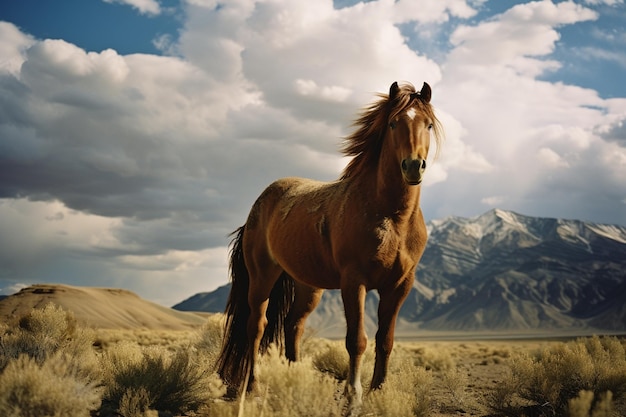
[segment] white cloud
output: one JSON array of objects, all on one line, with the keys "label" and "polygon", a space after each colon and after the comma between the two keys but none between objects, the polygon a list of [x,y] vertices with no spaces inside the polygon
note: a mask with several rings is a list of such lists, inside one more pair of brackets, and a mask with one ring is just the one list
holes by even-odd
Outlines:
[{"label": "white cloud", "polygon": [[[418,85],[423,79],[435,84],[440,78],[439,67],[431,60],[417,54],[408,47],[391,17],[396,6],[393,2],[373,2],[339,10],[333,9],[331,0],[315,2],[274,1],[254,4],[250,2],[229,3],[218,9],[189,6],[189,19],[181,36],[179,49],[186,57],[209,73],[218,75],[223,82],[248,84],[259,90],[265,103],[270,106],[287,109],[299,118],[310,118],[335,122],[353,117],[356,109],[372,99],[372,93],[387,90],[394,80],[412,80],[419,76]],[[304,80],[307,86],[315,85],[328,93],[302,96],[302,81],[297,80]],[[335,99],[328,102],[329,91]],[[341,100],[336,100],[338,93]]]},{"label": "white cloud", "polygon": [[475,15],[477,11],[463,0],[425,0],[418,2],[410,0],[399,0],[394,7],[395,22],[400,23],[415,21],[421,23],[435,22],[440,23],[448,21],[450,17],[454,17],[467,19]]},{"label": "white cloud", "polygon": [[542,163],[551,168],[557,168],[561,167],[564,168],[570,166],[567,162],[563,160],[563,158],[553,150],[546,147],[541,147],[537,153],[537,156]]},{"label": "white cloud", "polygon": [[[481,211],[480,203],[490,205],[504,203],[500,196],[506,196],[507,208],[530,214],[553,212],[553,216],[588,218],[590,212],[606,214],[601,205],[611,204],[603,196],[624,194],[626,187],[614,181],[615,174],[604,169],[607,155],[613,155],[612,166],[620,174],[625,168],[621,158],[625,150],[606,143],[598,134],[608,138],[619,136],[619,124],[626,110],[621,100],[602,100],[594,90],[537,80],[543,72],[560,64],[545,59],[554,49],[559,37],[558,28],[563,25],[597,18],[597,13],[569,2],[555,3],[544,1],[517,5],[500,15],[472,26],[463,26],[452,33],[451,40],[454,46],[443,65],[442,81],[434,91],[434,101],[458,121],[456,125],[447,120],[446,125],[463,146],[444,147],[442,164],[448,151],[455,162],[451,164],[446,181],[438,184],[435,195],[447,204],[425,201],[426,207],[436,206],[437,216],[458,215],[461,206],[468,216]],[[475,171],[458,169],[467,158],[461,149],[468,149],[485,160],[481,166],[490,168]],[[584,195],[584,188],[590,186],[598,195],[595,209]],[[616,216],[614,221],[625,222],[624,216]],[[498,196],[483,198],[479,203],[475,196]],[[557,190],[571,190],[562,195]]]},{"label": "white cloud", "polygon": [[115,3],[126,4],[131,6],[136,9],[141,13],[151,15],[156,15],[160,14],[162,10],[158,1],[154,0],[103,0],[104,2],[109,3]]},{"label": "white cloud", "polygon": [[624,4],[624,0],[584,0],[585,5],[586,4],[593,5],[601,5],[605,4],[606,5],[613,6],[621,4]]},{"label": "white cloud", "polygon": [[120,249],[111,234],[111,229],[120,223],[119,219],[96,216],[70,210],[58,201],[46,202],[33,202],[23,199],[1,199],[0,204],[0,262],[3,266],[3,274],[17,276],[24,272],[21,268],[25,264],[29,270],[36,269],[64,251],[88,253],[102,251],[115,251]]},{"label": "white cloud", "polygon": [[450,41],[455,47],[448,58],[448,66],[461,65],[475,65],[479,67],[500,66],[511,68],[519,73],[536,76],[547,70],[555,68],[559,63],[533,58],[550,54],[553,50],[560,36],[556,28],[563,25],[597,18],[597,14],[593,11],[571,2],[563,2],[556,4],[546,0],[516,5],[491,21],[483,22],[475,26],[460,26],[451,34]]},{"label": "white cloud", "polygon": [[339,86],[325,86],[321,87],[313,80],[309,80],[297,79],[295,82],[297,92],[304,96],[315,96],[320,99],[323,100],[343,102],[352,94],[352,90]]},{"label": "white cloud", "polygon": [[498,207],[502,205],[506,199],[502,196],[488,196],[490,197],[485,197],[481,199],[481,203],[482,203],[491,207]]},{"label": "white cloud", "polygon": [[7,295],[11,295],[18,292],[22,289],[27,287],[30,285],[23,283],[18,282],[10,284],[9,284],[2,288],[0,288],[0,294]]},{"label": "white cloud", "polygon": [[14,25],[8,22],[0,21],[0,71],[5,71],[11,74],[15,74],[19,73],[20,68],[24,60],[25,51],[36,41],[30,36],[23,33]]},{"label": "white cloud", "polygon": [[[623,68],[626,68],[626,55],[623,51],[613,50],[608,50],[596,47],[584,47],[577,50],[579,56],[587,61],[592,60],[599,60],[612,62],[616,63]],[[626,43],[626,38],[623,42]]]},{"label": "white cloud", "polygon": [[[215,288],[223,283],[227,275],[227,248],[223,246],[197,250],[192,238],[182,224],[173,225],[165,230],[145,222],[136,230],[137,224],[129,224],[121,219],[94,215],[69,209],[59,201],[39,202],[22,199],[0,199],[0,287],[0,292],[13,293],[27,285],[20,282],[12,282],[13,277],[32,283],[40,282],[42,278],[50,281],[130,288],[166,305],[172,305],[194,293]],[[194,250],[167,249],[187,244]],[[149,237],[154,241],[142,241],[142,235]]]}]

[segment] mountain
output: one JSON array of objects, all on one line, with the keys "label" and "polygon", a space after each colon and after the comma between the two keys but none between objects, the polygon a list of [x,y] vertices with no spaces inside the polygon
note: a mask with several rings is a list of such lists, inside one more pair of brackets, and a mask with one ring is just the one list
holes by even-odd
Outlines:
[{"label": "mountain", "polygon": [[[397,331],[401,334],[413,334],[417,331],[523,332],[552,331],[577,333],[626,331],[626,227],[560,219],[531,217],[496,209],[474,218],[451,217],[428,223],[429,241],[416,273],[414,286],[400,312]],[[324,335],[339,335],[344,332],[343,309],[339,291],[326,291],[320,304],[307,323]],[[229,288],[225,286],[211,293],[199,294],[173,308],[182,310],[190,308],[192,300],[201,301],[194,304],[192,309],[203,311],[223,311]],[[378,294],[370,291],[366,300],[366,323],[369,333],[375,331]]]},{"label": "mountain", "polygon": [[196,314],[178,311],[145,300],[130,291],[119,289],[78,287],[66,285],[38,284],[23,289],[17,293],[0,300],[0,322],[6,322],[27,313],[34,308],[42,308],[51,303],[73,313],[78,322],[85,326],[97,328],[120,329],[182,330],[196,328],[205,323],[206,319]]},{"label": "mountain", "polygon": [[224,312],[230,291],[230,285],[225,285],[212,292],[205,292],[196,294],[191,297],[172,307],[174,310],[184,311],[219,312]]}]

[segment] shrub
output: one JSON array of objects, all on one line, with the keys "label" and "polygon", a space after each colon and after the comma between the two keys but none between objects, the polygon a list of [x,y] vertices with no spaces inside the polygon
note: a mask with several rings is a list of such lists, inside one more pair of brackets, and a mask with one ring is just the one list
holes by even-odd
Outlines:
[{"label": "shrub", "polygon": [[0,416],[31,416],[89,415],[89,411],[95,409],[100,397],[101,374],[97,358],[92,348],[93,332],[78,327],[73,315],[51,304],[42,309],[35,309],[18,319],[13,326],[4,326],[0,335]]},{"label": "shrub", "polygon": [[431,403],[429,394],[432,387],[432,374],[407,358],[391,368],[386,381],[381,389],[371,392],[365,397],[362,415],[370,416],[419,417],[425,417],[430,415]]},{"label": "shrub", "polygon": [[594,403],[594,393],[590,391],[581,391],[578,397],[569,400],[568,405],[569,417],[611,417],[613,411],[612,394],[609,390],[595,402],[595,407],[591,408]]},{"label": "shrub", "polygon": [[324,347],[320,347],[317,352],[313,353],[312,363],[316,369],[333,377],[339,381],[343,381],[347,379],[349,370],[349,356],[345,347],[342,343],[336,342],[328,342]]},{"label": "shrub", "polygon": [[441,371],[445,371],[454,368],[456,364],[449,350],[443,347],[436,346],[434,347],[421,347],[413,350],[415,357],[415,365],[423,367],[428,370]]},{"label": "shrub", "polygon": [[141,348],[127,344],[121,344],[104,355],[103,362],[105,369],[105,389],[103,407],[105,412],[116,412],[122,408],[130,408],[144,412],[151,410],[165,411],[175,414],[181,414],[199,409],[212,399],[224,395],[220,379],[212,371],[212,365],[196,355],[193,348],[180,349],[172,354],[163,348]]},{"label": "shrub", "polygon": [[92,353],[93,333],[86,329],[79,328],[73,315],[52,304],[49,304],[42,309],[34,309],[29,313],[19,318],[14,327],[5,327],[0,338],[0,371],[6,367],[10,361],[16,359],[21,355],[26,355],[33,359],[37,364],[42,365],[46,359],[58,352],[62,351],[77,358]]},{"label": "shrub", "polygon": [[158,417],[159,412],[155,410],[150,410],[150,406],[154,401],[149,392],[145,388],[141,387],[136,389],[132,388],[128,389],[121,398],[118,411],[121,416],[128,417]]},{"label": "shrub", "polygon": [[41,365],[33,358],[23,355],[9,363],[0,375],[0,415],[7,417],[41,417],[90,416],[90,410],[96,410],[100,400],[100,391],[95,382],[79,377],[74,374],[75,365],[69,363],[66,355],[57,355],[50,358]]},{"label": "shrub", "polygon": [[224,323],[225,317],[220,314],[215,314],[210,316],[197,335],[194,345],[198,350],[199,355],[202,355],[208,362],[212,363],[216,362],[220,353],[222,345]]},{"label": "shrub", "polygon": [[[495,410],[510,415],[520,415],[524,410],[519,404],[519,399],[523,400],[540,415],[552,415],[565,416],[571,400],[577,397],[581,391],[588,391],[593,393],[594,402],[599,402],[604,394],[610,390],[615,397],[621,397],[626,390],[626,357],[623,345],[614,337],[599,338],[593,337],[560,344],[544,350],[538,356],[520,355],[512,359],[510,377],[496,388],[492,395],[490,406]],[[590,404],[592,408],[597,404]]]},{"label": "shrub", "polygon": [[468,375],[466,371],[458,367],[454,367],[441,372],[442,383],[446,390],[448,391],[459,408],[465,408],[465,406],[468,401],[466,396],[465,389],[468,383]]},{"label": "shrub", "polygon": [[266,392],[266,407],[269,413],[264,413],[273,417],[290,417],[295,416],[324,417],[341,416],[340,394],[343,390],[343,385],[339,383],[333,378],[317,371],[312,364],[311,358],[305,357],[301,361],[290,363],[279,354],[279,350],[272,346],[267,355],[262,357],[257,370],[257,379],[260,390]]}]

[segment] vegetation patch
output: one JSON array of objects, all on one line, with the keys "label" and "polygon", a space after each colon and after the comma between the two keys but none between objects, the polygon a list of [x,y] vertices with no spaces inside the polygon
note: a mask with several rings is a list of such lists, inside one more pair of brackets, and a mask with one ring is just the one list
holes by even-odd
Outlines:
[{"label": "vegetation patch", "polygon": [[[0,417],[59,417],[63,416],[108,417],[183,417],[272,417],[293,416],[324,417],[345,416],[349,412],[344,392],[348,369],[348,357],[343,342],[310,337],[303,346],[301,362],[289,363],[275,346],[257,362],[257,388],[242,400],[224,400],[226,389],[215,372],[215,364],[221,348],[223,319],[220,315],[209,317],[203,327],[197,331],[127,330],[94,331],[80,327],[72,315],[52,305],[33,311],[13,322],[0,324]],[[374,346],[371,342],[363,359],[362,380],[365,394],[360,408],[351,412],[354,417],[387,416],[414,417],[462,415],[500,417],[615,417],[625,415],[626,361],[624,342],[616,337],[591,337],[568,342],[537,342],[520,349],[520,342],[424,342],[400,342],[393,351],[387,380],[381,389],[368,392],[374,361]]]},{"label": "vegetation patch", "polygon": [[491,408],[505,415],[516,416],[532,414],[538,416],[567,416],[575,412],[578,416],[584,408],[593,417],[611,416],[612,398],[621,398],[626,390],[626,358],[624,346],[616,337],[592,337],[559,344],[543,350],[534,355],[522,354],[515,356],[511,362],[511,374],[494,390],[491,401]]}]

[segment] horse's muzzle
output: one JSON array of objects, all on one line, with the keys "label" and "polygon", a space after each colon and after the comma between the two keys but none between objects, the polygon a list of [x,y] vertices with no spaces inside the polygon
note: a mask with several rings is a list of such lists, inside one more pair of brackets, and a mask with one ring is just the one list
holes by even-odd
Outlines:
[{"label": "horse's muzzle", "polygon": [[406,182],[411,185],[417,185],[421,183],[423,178],[424,173],[426,168],[426,160],[417,158],[417,159],[410,158],[402,159],[401,167],[403,176]]}]

